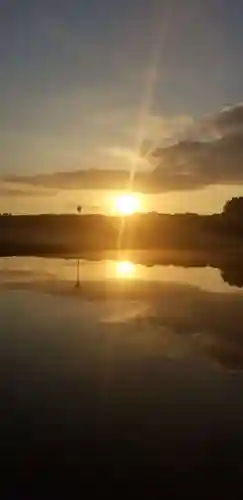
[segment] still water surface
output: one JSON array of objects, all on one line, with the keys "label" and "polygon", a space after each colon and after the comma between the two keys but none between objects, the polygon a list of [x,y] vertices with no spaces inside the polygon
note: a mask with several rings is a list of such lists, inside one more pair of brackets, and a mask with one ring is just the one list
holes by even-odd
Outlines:
[{"label": "still water surface", "polygon": [[[194,286],[206,291],[224,293],[233,293],[241,291],[238,287],[230,285],[222,278],[222,272],[218,269],[210,267],[183,267],[171,265],[155,265],[150,267],[137,264],[125,259],[120,261],[109,260],[105,261],[91,262],[80,260],[80,265],[79,272],[80,282],[95,281],[103,281],[104,285],[108,280],[113,280],[117,282],[131,281],[140,289],[148,283],[180,283]],[[77,279],[77,260],[71,259],[38,258],[32,257],[12,257],[10,258],[0,258],[0,283],[5,284],[10,281],[18,283],[27,282],[34,284],[40,281],[49,284],[55,282],[60,284],[64,282],[71,283]]]},{"label": "still water surface", "polygon": [[243,317],[242,313],[243,295],[240,288],[230,285],[222,279],[220,271],[209,267],[199,268],[186,268],[170,266],[159,266],[147,267],[127,261],[116,261],[92,262],[58,259],[25,258],[1,258],[0,267],[1,290],[0,295],[0,320],[4,330],[17,330],[21,339],[22,332],[31,329],[35,343],[44,337],[42,332],[39,337],[33,333],[40,328],[52,336],[55,329],[77,335],[78,345],[83,347],[82,335],[90,331],[89,342],[93,335],[98,336],[103,348],[102,334],[115,356],[125,352],[125,356],[132,354],[138,356],[155,354],[161,358],[186,359],[193,358],[211,367],[219,367],[229,370],[241,370],[243,366]]},{"label": "still water surface", "polygon": [[231,287],[223,280],[218,269],[156,266],[148,268],[125,261],[87,262],[80,261],[79,270],[75,260],[24,258],[1,259],[0,272],[0,330],[1,398],[2,402],[1,427],[3,434],[3,450],[11,451],[10,455],[22,472],[50,459],[71,464],[80,461],[93,467],[94,456],[100,464],[111,463],[118,475],[122,467],[133,466],[154,468],[157,464],[183,470],[185,454],[190,468],[198,467],[215,476],[215,459],[221,472],[225,467],[235,481],[240,478],[243,459],[243,295],[240,288]]}]

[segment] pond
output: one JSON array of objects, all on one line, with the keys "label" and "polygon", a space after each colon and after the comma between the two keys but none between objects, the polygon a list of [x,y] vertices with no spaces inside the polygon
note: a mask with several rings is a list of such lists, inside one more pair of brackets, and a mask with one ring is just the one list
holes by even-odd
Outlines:
[{"label": "pond", "polygon": [[215,473],[215,459],[221,475],[224,466],[236,481],[241,478],[243,422],[243,295],[240,288],[228,285],[219,269],[164,266],[148,267],[134,264],[128,260],[91,262],[59,259],[23,258],[1,258],[0,318],[1,330],[0,350],[2,411],[1,416],[1,428],[3,432],[2,449],[10,463],[17,463],[21,475],[52,459],[61,466],[68,463],[72,466],[81,460],[83,468],[114,466],[119,477],[123,468],[136,466],[140,472],[144,467],[173,467],[177,472],[189,467],[193,471],[205,467],[207,477]]}]

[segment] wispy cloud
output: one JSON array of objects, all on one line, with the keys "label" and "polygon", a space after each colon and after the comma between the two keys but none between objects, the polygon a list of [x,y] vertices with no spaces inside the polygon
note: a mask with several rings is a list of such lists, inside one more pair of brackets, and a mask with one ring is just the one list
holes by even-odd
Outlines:
[{"label": "wispy cloud", "polygon": [[132,164],[136,164],[137,168],[147,168],[151,165],[150,164],[147,158],[138,154],[136,151],[131,148],[122,147],[116,146],[112,146],[103,149],[103,153],[104,153],[114,158],[117,158],[123,161],[124,165],[124,169],[125,167],[127,171]]},{"label": "wispy cloud", "polygon": [[[142,192],[165,192],[173,190],[184,190],[202,188],[210,185],[243,184],[243,106],[241,102],[234,106],[227,107],[215,114],[205,116],[196,123],[188,116],[175,117],[171,119],[157,116],[150,117],[145,128],[146,136],[139,151],[131,139],[129,144],[112,142],[97,149],[97,154],[111,160],[106,162],[111,168],[113,163],[122,166],[123,170],[108,169],[104,170],[99,169],[87,170],[78,169],[74,171],[58,172],[50,174],[43,174],[25,177],[21,176],[14,176],[4,180],[17,184],[22,184],[43,187],[69,189],[122,189],[126,187],[131,167],[136,165],[134,188]],[[143,171],[147,169],[147,174]]]},{"label": "wispy cloud", "polygon": [[31,197],[52,196],[58,193],[58,190],[52,189],[45,187],[31,185],[27,183],[21,182],[21,178],[15,182],[0,180],[0,193],[1,197],[7,196],[18,197]]}]

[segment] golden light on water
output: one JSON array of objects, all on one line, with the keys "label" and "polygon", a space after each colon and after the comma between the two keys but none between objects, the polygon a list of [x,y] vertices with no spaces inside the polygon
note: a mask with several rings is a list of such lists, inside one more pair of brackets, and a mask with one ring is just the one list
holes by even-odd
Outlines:
[{"label": "golden light on water", "polygon": [[126,261],[121,261],[116,264],[116,276],[119,278],[131,278],[134,276],[135,270],[135,266],[132,262]]},{"label": "golden light on water", "polygon": [[133,194],[124,194],[117,196],[114,200],[114,204],[115,210],[118,214],[123,215],[130,215],[138,211],[139,211],[140,205],[140,204],[139,200],[137,196]]}]

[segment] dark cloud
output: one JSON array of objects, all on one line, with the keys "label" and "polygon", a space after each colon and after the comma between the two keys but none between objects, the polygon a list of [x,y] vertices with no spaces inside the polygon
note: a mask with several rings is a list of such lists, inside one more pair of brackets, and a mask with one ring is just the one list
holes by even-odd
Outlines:
[{"label": "dark cloud", "polygon": [[[216,184],[243,184],[243,103],[235,106],[225,108],[215,115],[205,116],[197,125],[193,125],[188,133],[191,137],[166,147],[158,147],[150,153],[151,163],[154,167],[151,173],[136,173],[134,180],[134,189],[144,193],[155,192],[165,192],[171,190],[183,190],[200,188]],[[64,172],[26,177],[13,177],[9,180],[35,186],[68,189],[127,189],[130,177],[129,173],[125,171],[99,170],[78,170],[70,172]]]},{"label": "dark cloud", "polygon": [[[240,133],[243,133],[243,104],[241,103],[235,106],[225,108],[219,113],[211,119],[211,123],[214,127],[217,133],[222,136]],[[209,122],[210,124],[210,119]]]},{"label": "dark cloud", "polygon": [[220,112],[213,116],[208,116],[202,119],[200,123],[195,126],[195,130],[190,131],[197,137],[197,140],[191,140],[183,141],[173,145],[168,148],[158,148],[153,153],[153,157],[158,161],[158,165],[154,172],[157,176],[160,184],[164,184],[167,188],[176,189],[194,189],[200,187],[205,187],[212,184],[239,184],[243,183],[243,104],[236,105],[238,106],[225,108]]}]

